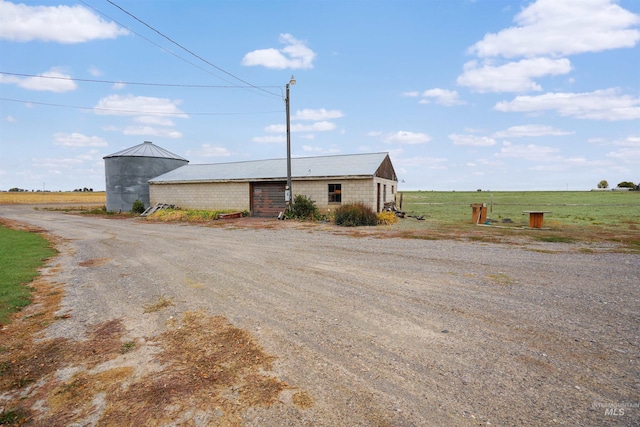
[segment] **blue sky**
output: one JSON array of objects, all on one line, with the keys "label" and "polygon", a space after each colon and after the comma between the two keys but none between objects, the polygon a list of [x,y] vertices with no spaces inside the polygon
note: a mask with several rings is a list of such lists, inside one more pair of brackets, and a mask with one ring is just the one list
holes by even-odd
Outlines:
[{"label": "blue sky", "polygon": [[589,190],[604,178],[612,185],[622,181],[640,182],[640,3],[636,0],[539,0],[535,1],[467,0],[329,0],[217,1],[139,0],[27,1],[22,3],[0,0],[0,191],[12,188],[59,191],[85,187],[104,190],[104,156],[149,140],[195,163],[213,163],[286,157],[284,86],[294,74],[297,84],[290,89],[292,153],[294,157],[388,151],[400,181],[399,190]]}]

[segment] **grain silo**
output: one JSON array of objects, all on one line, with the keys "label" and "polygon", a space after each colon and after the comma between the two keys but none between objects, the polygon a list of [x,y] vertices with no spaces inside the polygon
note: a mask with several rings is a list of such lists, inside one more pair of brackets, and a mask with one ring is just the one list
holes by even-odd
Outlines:
[{"label": "grain silo", "polygon": [[142,201],[145,207],[149,207],[150,201],[148,180],[188,164],[188,160],[155,145],[151,142],[146,141],[141,144],[112,154],[104,157],[105,165],[106,191],[106,207],[108,211],[130,211],[134,202],[138,200]]}]

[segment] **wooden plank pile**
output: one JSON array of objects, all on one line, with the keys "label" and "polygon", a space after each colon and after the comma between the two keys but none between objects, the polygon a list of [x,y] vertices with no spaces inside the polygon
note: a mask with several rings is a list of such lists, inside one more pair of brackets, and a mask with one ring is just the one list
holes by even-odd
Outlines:
[{"label": "wooden plank pile", "polygon": [[151,206],[144,211],[140,216],[146,217],[147,216],[159,210],[164,209],[174,209],[177,207],[176,206],[172,204],[161,203],[157,203],[153,206]]}]

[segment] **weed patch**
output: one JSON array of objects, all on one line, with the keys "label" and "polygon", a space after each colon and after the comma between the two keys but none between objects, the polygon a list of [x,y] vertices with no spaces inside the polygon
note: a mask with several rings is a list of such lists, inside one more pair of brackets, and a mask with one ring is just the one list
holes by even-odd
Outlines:
[{"label": "weed patch", "polygon": [[156,312],[168,307],[175,305],[172,299],[168,297],[164,296],[159,296],[156,302],[149,304],[143,305],[144,313],[149,313]]},{"label": "weed patch", "polygon": [[543,242],[558,243],[576,243],[576,239],[572,237],[564,236],[537,236],[536,239]]},{"label": "weed patch", "polygon": [[490,279],[495,283],[503,286],[515,284],[517,283],[515,279],[506,274],[502,273],[497,273],[493,274],[489,274],[485,276]]}]

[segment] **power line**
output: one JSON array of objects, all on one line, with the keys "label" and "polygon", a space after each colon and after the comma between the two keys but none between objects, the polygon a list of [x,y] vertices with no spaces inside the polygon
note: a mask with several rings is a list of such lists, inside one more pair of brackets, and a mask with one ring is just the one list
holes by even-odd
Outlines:
[{"label": "power line", "polygon": [[[104,17],[116,23],[122,27],[125,28],[138,36],[162,50],[187,63],[207,73],[232,85],[232,82],[222,77],[217,75],[206,69],[182,57],[176,53],[162,46],[146,37],[94,7],[83,0],[78,1]],[[275,93],[262,89],[258,86],[255,86],[248,83],[251,89],[255,88],[267,94],[281,98],[282,94]],[[280,87],[278,86],[262,86],[265,87]],[[237,87],[243,87],[235,85]],[[243,89],[249,89],[248,87]]]},{"label": "power line", "polygon": [[283,112],[280,110],[274,111],[252,112],[222,112],[218,113],[204,112],[156,112],[133,110],[126,110],[79,106],[40,102],[6,98],[0,97],[0,101],[4,101],[56,107],[78,109],[97,111],[113,112],[133,114],[156,115],[181,115],[204,116],[242,115],[266,114],[279,113]]},{"label": "power line", "polygon": [[144,21],[126,10],[111,0],[104,0],[112,5],[153,31],[175,45],[212,67],[241,82],[258,90],[277,96],[279,95],[268,91],[252,84],[233,74],[214,64],[182,45]]},{"label": "power line", "polygon": [[[140,82],[117,81],[93,79],[86,79],[66,77],[56,76],[49,76],[39,75],[20,73],[16,73],[0,71],[0,74],[14,76],[62,80],[71,81],[115,84],[136,85],[151,86],[174,87],[199,88],[254,88],[257,86],[219,85],[207,85],[185,84],[158,83]],[[280,86],[261,86],[260,87],[276,88]]]}]

